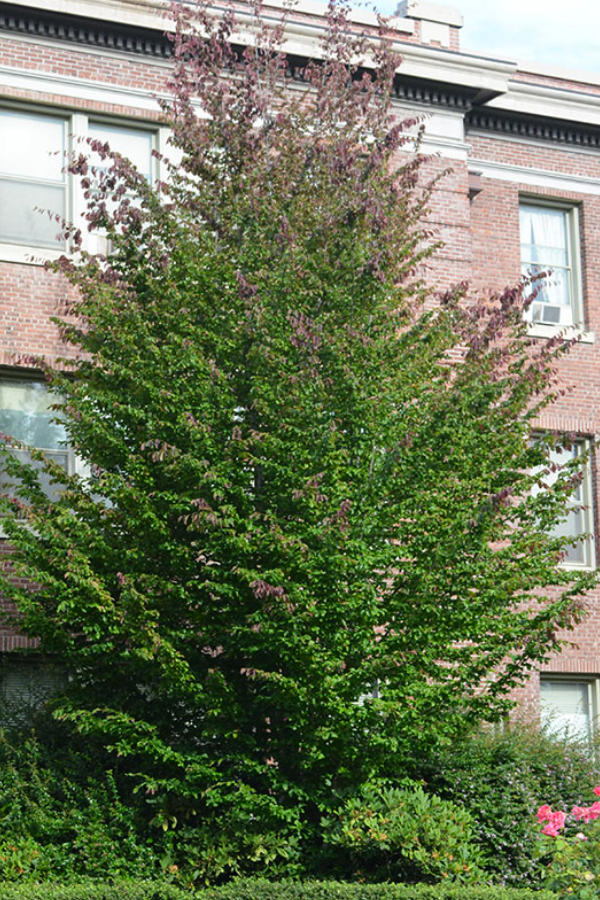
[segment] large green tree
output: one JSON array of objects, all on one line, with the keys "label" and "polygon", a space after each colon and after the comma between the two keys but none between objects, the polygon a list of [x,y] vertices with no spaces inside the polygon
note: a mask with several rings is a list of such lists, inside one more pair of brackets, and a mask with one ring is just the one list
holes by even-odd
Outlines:
[{"label": "large green tree", "polygon": [[[319,60],[305,64],[279,53],[285,27],[268,28],[259,15],[243,30],[229,12],[214,20],[202,4],[193,16],[177,7],[171,101],[165,104],[177,164],[162,161],[168,176],[154,187],[99,141],[69,162],[88,193],[87,225],[108,235],[108,257],[81,252],[78,228],[67,228],[74,252],[56,265],[77,292],[59,327],[74,355],[48,374],[60,417],[89,475],[69,477],[45,464],[64,492],[51,500],[6,444],[2,465],[19,482],[1,502],[13,551],[5,568],[4,592],[17,603],[21,631],[39,638],[40,650],[63,661],[71,680],[55,714],[121,755],[165,827],[206,827],[206,840],[235,819],[248,834],[313,820],[344,791],[373,779],[401,777],[411,759],[478,721],[503,715],[509,690],[557,645],[556,629],[576,620],[590,576],[559,566],[567,540],[553,535],[579,477],[575,462],[560,472],[550,489],[531,490],[543,480],[549,436],[529,442],[533,419],[553,397],[555,363],[564,346],[526,341],[521,286],[487,300],[470,296],[463,287],[435,297],[418,277],[419,264],[432,249],[422,222],[432,187],[421,177],[421,157],[411,149],[415,124],[395,121],[393,83],[397,63],[382,38],[353,36],[343,6],[332,5]],[[90,148],[103,162],[95,171],[85,157]]]}]

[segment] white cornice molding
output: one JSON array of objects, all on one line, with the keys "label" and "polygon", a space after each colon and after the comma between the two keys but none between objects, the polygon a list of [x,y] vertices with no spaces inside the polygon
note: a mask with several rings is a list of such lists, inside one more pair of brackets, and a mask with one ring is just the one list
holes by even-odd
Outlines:
[{"label": "white cornice molding", "polygon": [[526,115],[570,121],[591,125],[600,126],[600,96],[578,91],[516,81],[508,83],[507,92],[489,101],[486,105],[490,108]]},{"label": "white cornice molding", "polygon": [[514,184],[522,184],[530,187],[590,195],[600,195],[600,179],[571,173],[561,173],[555,171],[469,157],[469,167],[479,172],[485,177],[510,182]]},{"label": "white cornice molding", "polygon": [[575,143],[567,143],[549,141],[543,137],[529,136],[524,136],[503,131],[497,132],[475,126],[470,125],[468,131],[469,135],[476,135],[487,140],[503,142],[503,143],[520,144],[530,147],[543,147],[547,149],[555,149],[562,153],[574,153],[592,156],[598,161],[598,149],[592,146],[588,146]]},{"label": "white cornice molding", "polygon": [[584,85],[589,85],[600,86],[600,73],[576,69],[572,69],[560,66],[528,60],[518,59],[518,72],[525,74],[531,74],[565,81],[578,83]]},{"label": "white cornice molding", "polygon": [[[173,22],[169,15],[170,4],[161,0],[35,0],[35,8],[47,11],[89,18],[132,26],[163,30],[172,26]],[[302,0],[293,6],[286,6],[282,0],[263,0],[263,5],[267,8],[286,12],[291,21],[297,15],[314,18],[317,26],[321,23],[322,29],[327,7],[326,3],[315,0]],[[349,11],[349,20],[353,23],[375,27],[378,25],[378,15],[370,10],[357,9]],[[415,30],[415,20],[401,16],[389,17],[389,28],[410,36]],[[28,7],[32,6],[32,0],[11,0],[14,4]],[[243,14],[243,7],[241,3],[235,12]],[[214,3],[214,9],[224,8],[218,3]]]},{"label": "white cornice molding", "polygon": [[[298,0],[292,7],[283,0],[263,0],[263,5],[269,8],[278,9],[281,13],[285,10],[288,15],[292,17],[296,14],[316,17],[315,19],[323,21],[327,12],[327,3],[320,0]],[[348,16],[349,20],[354,23],[377,27],[379,23],[379,18],[378,14],[369,9],[357,9],[349,9]],[[390,30],[397,30],[405,34],[414,34],[415,28],[415,21],[400,14],[386,17]]]},{"label": "white cornice molding", "polygon": [[484,57],[478,57],[412,43],[396,41],[393,48],[402,55],[402,64],[398,72],[405,75],[497,93],[507,90],[510,76],[516,71],[516,63]]},{"label": "white cornice molding", "polygon": [[[394,49],[403,56],[402,74],[418,79],[433,80],[482,91],[481,102],[486,102],[486,95],[497,95],[485,104],[494,109],[596,125],[600,125],[600,97],[580,91],[510,80],[515,71],[561,78],[577,78],[582,83],[599,84],[599,76],[576,73],[543,65],[525,63],[520,66],[515,62],[414,43],[404,39],[414,33],[416,23],[409,13],[420,8],[434,10],[445,9],[446,18],[457,24],[460,17],[458,11],[415,0],[409,0],[406,7],[409,16],[397,16],[390,19],[390,26],[395,32]],[[169,29],[173,23],[167,14],[169,6],[166,0],[11,0],[14,4],[29,8],[34,2],[36,8],[43,11],[94,19],[110,23],[162,31]],[[302,0],[287,10],[288,19],[286,48],[289,52],[319,57],[320,39],[325,27],[325,3],[318,0]],[[353,10],[349,16],[352,22],[369,26],[377,25],[377,15],[370,10]],[[277,12],[285,9],[285,0],[264,0],[266,17],[277,18]],[[238,0],[236,5],[241,27],[251,29],[251,17],[244,9],[243,0]],[[219,2],[214,2],[215,11],[226,8]]]},{"label": "white cornice molding", "polygon": [[[438,81],[492,93],[506,91],[509,76],[515,71],[516,63],[416,44],[403,39],[414,32],[415,21],[400,16],[389,21],[398,37],[393,42],[393,48],[403,57],[402,74],[421,79]],[[164,31],[173,25],[165,13],[166,4],[160,0],[35,0],[35,7],[48,12],[61,13],[125,25]],[[303,0],[290,10],[286,30],[288,38],[285,45],[286,51],[318,58],[321,52],[320,39],[325,28],[322,4],[311,0]],[[363,24],[376,24],[376,15],[359,10],[350,19]],[[240,3],[237,13],[241,28],[251,29],[251,15],[243,10]],[[282,8],[282,0],[266,0],[265,5],[275,10]],[[29,6],[33,0],[12,0],[18,5]],[[216,2],[214,6],[216,11],[221,7]]]},{"label": "white cornice molding", "polygon": [[33,6],[37,9],[54,13],[77,16],[126,25],[152,29],[167,30],[170,24],[166,14],[169,5],[159,0],[32,0],[10,0],[16,5],[27,7]]}]

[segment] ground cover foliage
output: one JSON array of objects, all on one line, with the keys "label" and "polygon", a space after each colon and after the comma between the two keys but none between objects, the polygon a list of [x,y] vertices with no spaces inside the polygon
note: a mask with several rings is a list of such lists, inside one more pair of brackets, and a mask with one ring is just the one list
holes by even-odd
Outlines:
[{"label": "ground cover foliage", "polygon": [[[273,27],[257,11],[247,48],[232,14],[213,19],[202,3],[193,12],[175,6],[173,97],[163,105],[180,163],[165,165],[166,180],[153,186],[99,141],[78,150],[68,166],[88,192],[87,226],[107,236],[110,256],[91,256],[81,249],[79,224],[66,228],[74,253],[54,266],[76,290],[59,319],[62,338],[74,355],[47,373],[59,416],[89,474],[71,477],[37,457],[64,491],[51,499],[39,488],[36,471],[12,456],[10,437],[2,447],[2,464],[15,482],[0,502],[13,552],[3,564],[3,590],[17,605],[19,627],[66,668],[66,689],[54,702],[54,715],[79,741],[92,740],[114,761],[119,797],[126,796],[183,883],[211,882],[258,871],[274,877],[319,871],[337,846],[364,878],[376,880],[382,870],[411,880],[472,879],[478,870],[467,818],[457,810],[447,821],[464,832],[459,863],[434,871],[410,848],[368,829],[372,798],[417,806],[417,791],[402,781],[410,761],[430,754],[481,720],[499,719],[510,705],[506,693],[559,643],[555,632],[582,616],[581,596],[594,576],[558,566],[568,539],[552,535],[580,478],[581,458],[564,467],[544,491],[549,434],[530,442],[532,422],[556,391],[554,370],[564,344],[527,342],[519,286],[491,298],[467,298],[465,287],[434,296],[417,275],[432,246],[424,220],[430,191],[412,148],[414,124],[394,120],[393,82],[397,61],[382,41],[353,35],[343,5],[331,5],[320,60],[291,71],[280,51],[285,26]],[[358,816],[368,839],[363,849],[343,838],[345,816]],[[103,162],[95,171],[86,156],[91,149]]]}]

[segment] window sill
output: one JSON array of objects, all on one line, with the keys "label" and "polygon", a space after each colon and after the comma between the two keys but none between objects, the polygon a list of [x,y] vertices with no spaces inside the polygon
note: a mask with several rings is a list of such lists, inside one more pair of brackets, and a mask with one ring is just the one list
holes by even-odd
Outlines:
[{"label": "window sill", "polygon": [[596,571],[595,559],[594,561],[583,564],[581,563],[576,563],[565,561],[559,562],[559,568],[571,571],[578,571],[583,573],[587,573]]},{"label": "window sill", "polygon": [[587,332],[578,326],[571,326],[549,325],[537,323],[529,323],[527,329],[528,336],[535,338],[550,338],[561,337],[567,340],[577,339],[581,343],[591,344],[595,343],[595,334],[592,332]]},{"label": "window sill", "polygon": [[53,250],[48,248],[38,248],[20,245],[4,243],[0,243],[0,261],[38,266],[43,266],[46,262],[56,260],[66,253],[66,249]]}]

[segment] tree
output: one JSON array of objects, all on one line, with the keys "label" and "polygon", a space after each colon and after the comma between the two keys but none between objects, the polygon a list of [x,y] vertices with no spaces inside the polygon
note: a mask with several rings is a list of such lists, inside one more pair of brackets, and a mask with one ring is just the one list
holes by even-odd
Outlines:
[{"label": "tree", "polygon": [[[65,490],[50,498],[38,483],[38,473],[4,447],[2,462],[14,483],[1,502],[13,551],[5,568],[4,591],[17,603],[19,627],[69,670],[69,688],[54,713],[128,759],[131,773],[159,820],[197,848],[199,828],[219,859],[224,833],[236,833],[249,860],[288,854],[294,837],[346,792],[374,780],[402,777],[413,757],[449,740],[469,723],[500,718],[511,704],[507,693],[559,644],[555,631],[579,618],[590,576],[559,567],[568,540],[553,533],[580,475],[575,461],[542,491],[550,435],[530,443],[531,423],[554,396],[556,359],[567,349],[561,341],[532,345],[525,337],[522,285],[487,300],[468,296],[465,285],[435,298],[418,275],[420,263],[433,249],[422,220],[433,185],[422,182],[422,156],[409,150],[415,123],[394,121],[393,84],[397,62],[381,36],[352,35],[343,5],[332,2],[321,58],[293,71],[281,51],[286,26],[268,27],[257,8],[247,47],[232,13],[214,19],[202,3],[195,14],[175,6],[173,97],[164,108],[181,162],[169,165],[166,182],[151,186],[121,157],[97,140],[68,163],[88,191],[87,225],[108,235],[110,255],[88,255],[76,225],[65,228],[75,252],[55,265],[77,292],[59,323],[63,340],[77,353],[47,372],[60,418],[90,474],[70,477],[38,454],[38,464]],[[89,148],[103,160],[91,170]]]}]

